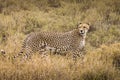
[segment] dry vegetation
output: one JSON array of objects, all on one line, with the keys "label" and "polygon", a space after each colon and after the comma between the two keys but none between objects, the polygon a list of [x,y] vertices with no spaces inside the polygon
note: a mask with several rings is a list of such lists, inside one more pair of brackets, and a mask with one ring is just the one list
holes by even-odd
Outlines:
[{"label": "dry vegetation", "polygon": [[[1,54],[4,53],[3,51],[0,54],[0,80],[120,80],[120,1],[118,0],[0,0],[0,49],[6,51],[4,52],[7,54]],[[30,33],[31,32],[43,30],[46,31],[52,31],[63,32],[68,31],[76,27],[76,24],[80,22],[90,22],[92,25],[92,31],[88,33],[86,41],[87,41],[84,62],[79,58],[78,57],[77,61],[75,65],[73,61],[70,56],[50,55],[46,57],[41,57],[41,56],[37,54],[33,55],[31,60],[23,61],[22,61],[18,59],[13,60],[12,57],[13,55],[18,53],[21,47],[22,42],[26,35]]]}]

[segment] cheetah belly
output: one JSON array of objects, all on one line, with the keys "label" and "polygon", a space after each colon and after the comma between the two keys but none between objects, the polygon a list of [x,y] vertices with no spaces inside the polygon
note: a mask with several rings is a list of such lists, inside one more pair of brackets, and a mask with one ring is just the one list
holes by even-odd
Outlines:
[{"label": "cheetah belly", "polygon": [[55,52],[56,53],[64,53],[68,51],[68,50],[72,50],[70,49],[70,45],[71,45],[69,40],[67,38],[63,39],[60,37],[56,38],[47,38],[43,40],[41,40],[39,46],[40,44],[40,49],[43,51],[47,51],[48,52],[49,51],[53,53]]},{"label": "cheetah belly", "polygon": [[56,50],[56,48],[48,46],[46,46],[45,49],[46,51],[55,52]]},{"label": "cheetah belly", "polygon": [[58,49],[50,45],[46,42],[42,41],[43,42],[39,44],[39,52],[45,53],[48,52],[54,52]]},{"label": "cheetah belly", "polygon": [[59,45],[58,47],[45,43],[43,44],[42,45],[39,51],[44,53],[48,52],[53,53],[63,54],[67,52],[68,51],[68,47],[70,46],[63,46]]}]

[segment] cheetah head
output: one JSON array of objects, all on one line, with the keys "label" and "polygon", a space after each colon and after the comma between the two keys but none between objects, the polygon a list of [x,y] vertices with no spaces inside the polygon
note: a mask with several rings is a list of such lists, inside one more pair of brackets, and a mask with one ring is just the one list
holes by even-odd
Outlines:
[{"label": "cheetah head", "polygon": [[79,29],[79,34],[82,36],[86,36],[86,34],[88,31],[90,27],[91,26],[87,23],[79,23],[77,26],[78,31]]}]

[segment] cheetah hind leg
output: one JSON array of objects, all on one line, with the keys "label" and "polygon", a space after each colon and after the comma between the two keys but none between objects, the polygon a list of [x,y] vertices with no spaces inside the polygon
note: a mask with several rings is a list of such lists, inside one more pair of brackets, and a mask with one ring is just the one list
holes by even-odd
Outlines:
[{"label": "cheetah hind leg", "polygon": [[31,59],[32,56],[34,52],[32,49],[26,49],[25,53],[23,57],[24,60]]},{"label": "cheetah hind leg", "polygon": [[40,48],[39,53],[42,59],[43,58],[47,56],[49,55],[47,53],[49,52],[45,49],[41,49]]}]

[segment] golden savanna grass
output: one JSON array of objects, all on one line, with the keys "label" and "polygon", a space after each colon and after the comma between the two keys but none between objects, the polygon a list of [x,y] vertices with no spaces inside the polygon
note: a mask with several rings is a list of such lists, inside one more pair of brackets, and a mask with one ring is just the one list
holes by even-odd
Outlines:
[{"label": "golden savanna grass", "polygon": [[[118,0],[0,0],[0,50],[5,50],[5,55],[3,51],[0,52],[0,80],[120,80],[120,5],[119,7],[120,1]],[[85,55],[83,61],[81,58],[77,58],[77,60],[75,64],[71,57],[71,55],[64,56],[58,55],[49,55],[45,57],[42,56],[37,53],[33,55],[31,59],[25,61],[20,59],[23,59],[21,58],[15,59],[11,58],[20,51],[22,43],[28,33],[32,32],[41,31],[48,31],[63,32],[68,31],[74,29],[79,22],[89,22],[91,25],[91,30],[92,31],[87,34],[85,50]]]},{"label": "golden savanna grass", "polygon": [[[1,64],[0,69],[0,79],[3,80],[5,79],[10,80],[37,80],[50,80],[48,79],[55,80],[76,80],[119,80],[119,67],[116,66],[118,62],[117,58],[113,58],[117,55],[118,56],[120,56],[120,49],[119,51],[120,44],[117,43],[112,45],[107,46],[103,45],[99,48],[90,52],[87,53],[84,60],[84,64],[79,58],[76,63],[75,65],[73,61],[71,58],[64,57],[59,55],[52,55],[44,57],[41,57],[41,56],[37,54],[32,56],[32,59],[27,61],[15,60],[13,60],[6,56],[5,58],[1,57],[0,64]],[[115,64],[112,62],[116,62]]]}]

